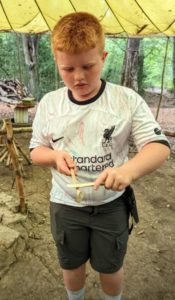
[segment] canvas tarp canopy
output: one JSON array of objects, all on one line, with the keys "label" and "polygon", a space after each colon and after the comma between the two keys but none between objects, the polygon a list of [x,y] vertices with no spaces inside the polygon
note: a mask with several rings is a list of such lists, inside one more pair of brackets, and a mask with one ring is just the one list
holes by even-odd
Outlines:
[{"label": "canvas tarp canopy", "polygon": [[27,33],[37,33],[46,32],[52,30],[58,19],[68,13],[76,11],[84,11],[92,13],[100,20],[105,30],[106,34],[125,36],[139,36],[156,35],[175,36],[175,0],[95,0],[2,0],[0,3],[0,31],[13,31]]}]

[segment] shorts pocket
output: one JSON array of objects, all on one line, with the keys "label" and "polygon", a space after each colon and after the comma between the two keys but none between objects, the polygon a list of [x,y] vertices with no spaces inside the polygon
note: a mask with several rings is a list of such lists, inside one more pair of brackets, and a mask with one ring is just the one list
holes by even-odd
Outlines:
[{"label": "shorts pocket", "polygon": [[57,239],[57,244],[58,244],[62,246],[64,245],[65,241],[65,232],[63,231],[59,233]]},{"label": "shorts pocket", "polygon": [[114,259],[118,261],[118,262],[122,262],[123,264],[123,260],[127,250],[127,244],[129,232],[128,231],[128,227],[123,233],[116,237],[115,242]]},{"label": "shorts pocket", "polygon": [[65,236],[65,232],[63,231],[62,231],[58,233],[57,232],[57,236],[55,241],[57,249],[57,253],[60,261],[61,262],[67,263],[69,260],[68,261],[68,257],[67,253],[68,254]]}]

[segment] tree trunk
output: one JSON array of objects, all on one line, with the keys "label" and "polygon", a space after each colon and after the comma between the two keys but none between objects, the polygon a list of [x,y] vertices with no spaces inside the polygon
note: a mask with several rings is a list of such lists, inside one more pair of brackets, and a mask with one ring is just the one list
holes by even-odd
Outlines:
[{"label": "tree trunk", "polygon": [[32,35],[22,34],[23,50],[24,52],[25,62],[28,67],[29,73],[29,89],[31,94],[35,97],[37,96],[38,75],[37,68],[37,61],[38,49],[39,39],[39,35]]},{"label": "tree trunk", "polygon": [[124,60],[123,67],[122,75],[121,80],[121,84],[125,86],[129,87],[135,90],[136,91],[138,91],[138,59],[139,49],[141,38],[128,38]]},{"label": "tree trunk", "polygon": [[143,47],[140,47],[138,58],[138,69],[137,73],[138,87],[138,92],[140,95],[144,95],[144,91],[143,82],[145,76],[144,71],[144,54]]},{"label": "tree trunk", "polygon": [[175,37],[173,37],[173,91],[175,97]]}]

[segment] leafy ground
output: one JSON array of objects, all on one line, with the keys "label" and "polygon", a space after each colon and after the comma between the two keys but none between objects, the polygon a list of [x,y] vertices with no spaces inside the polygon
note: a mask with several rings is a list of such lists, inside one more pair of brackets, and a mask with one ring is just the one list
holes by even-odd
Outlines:
[{"label": "leafy ground", "polygon": [[[123,296],[123,300],[171,300],[175,299],[175,257],[174,253],[175,245],[175,237],[174,214],[175,206],[174,202],[175,196],[175,154],[172,154],[170,158],[157,171],[138,180],[134,185],[140,217],[140,222],[134,229],[129,241],[127,255],[125,261],[125,278]],[[64,288],[61,271],[57,260],[56,251],[50,231],[49,206],[49,192],[51,185],[51,178],[49,169],[36,166],[29,166],[25,164],[24,169],[25,173],[24,184],[26,200],[28,207],[27,221],[22,224],[13,224],[13,229],[18,230],[25,236],[25,249],[18,258],[6,271],[2,276],[0,280],[0,300],[67,300]],[[14,202],[19,199],[15,187],[11,189],[14,177],[12,171],[0,163],[0,202],[2,197],[13,196]],[[88,264],[87,269],[86,296],[86,300],[102,300],[102,295],[98,275]],[[30,134],[17,135],[18,142],[27,153]],[[170,113],[171,108],[167,114],[169,129],[172,129],[173,123],[169,122],[171,114]],[[172,119],[175,120],[173,111]],[[174,148],[173,139],[172,144]]]}]

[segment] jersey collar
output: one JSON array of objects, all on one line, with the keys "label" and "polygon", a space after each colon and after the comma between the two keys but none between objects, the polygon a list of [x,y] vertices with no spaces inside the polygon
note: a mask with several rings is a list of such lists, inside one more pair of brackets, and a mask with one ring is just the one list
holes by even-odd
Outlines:
[{"label": "jersey collar", "polygon": [[69,100],[75,104],[82,105],[86,105],[92,103],[98,99],[102,94],[105,88],[106,84],[106,83],[102,78],[101,80],[101,86],[97,94],[93,97],[84,101],[79,101],[74,98],[72,93],[71,90],[68,89],[68,94]]}]

